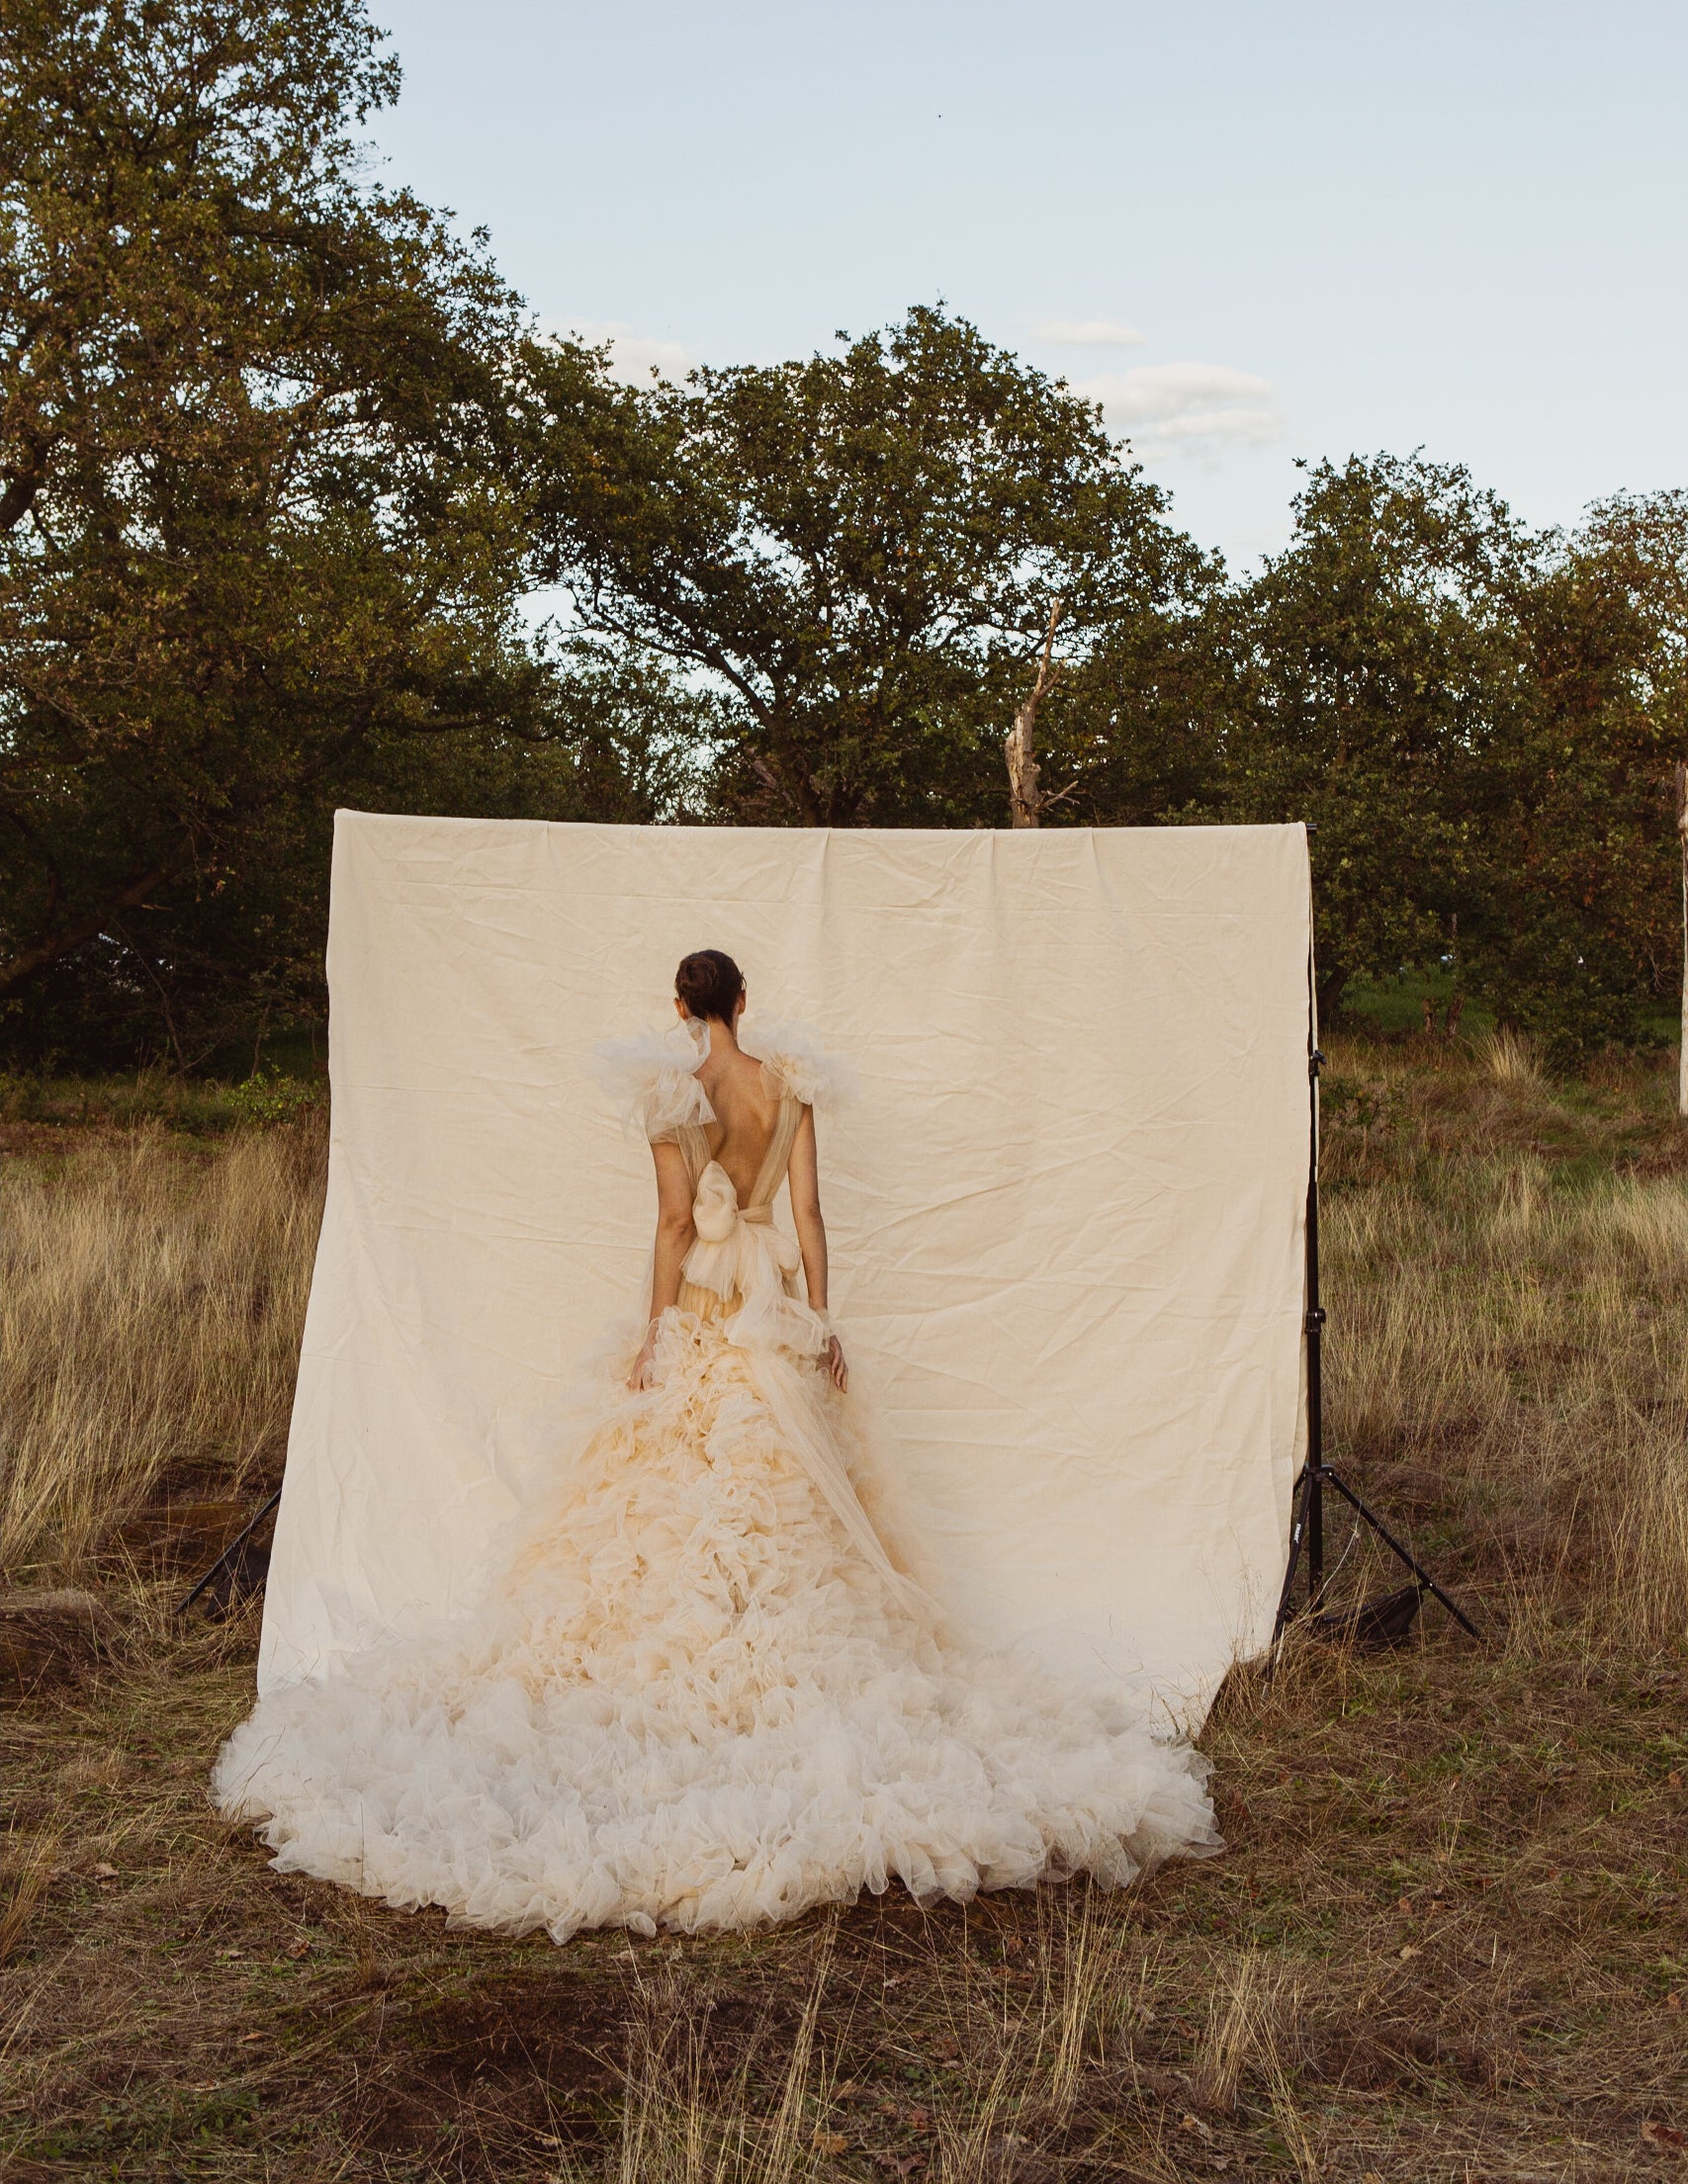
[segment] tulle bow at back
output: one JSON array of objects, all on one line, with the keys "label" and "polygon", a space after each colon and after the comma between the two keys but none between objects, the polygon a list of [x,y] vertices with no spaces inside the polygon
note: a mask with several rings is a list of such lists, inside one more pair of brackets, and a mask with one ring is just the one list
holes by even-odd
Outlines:
[{"label": "tulle bow at back", "polygon": [[801,1260],[795,1243],[772,1224],[772,1206],[766,1202],[742,1209],[734,1182],[717,1162],[710,1161],[700,1176],[693,1200],[693,1225],[697,1235],[681,1269],[686,1279],[726,1299],[736,1295],[748,1298],[771,1279],[778,1281],[797,1270]]}]

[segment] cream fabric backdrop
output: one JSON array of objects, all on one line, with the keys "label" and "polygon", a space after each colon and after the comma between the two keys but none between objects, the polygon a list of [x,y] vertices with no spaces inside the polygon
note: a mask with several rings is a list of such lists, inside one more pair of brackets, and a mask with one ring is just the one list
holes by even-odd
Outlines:
[{"label": "cream fabric backdrop", "polygon": [[1136,1681],[1193,1727],[1230,1661],[1269,1638],[1300,1442],[1309,877],[1301,828],[994,831],[641,829],[340,815],[335,832],[330,932],[332,1132],[328,1185],[266,1604],[260,1686],[320,1671],[336,1653],[461,1606],[526,1476],[555,1457],[559,1399],[611,1319],[636,1305],[655,1207],[648,1153],[627,1140],[590,1073],[592,1043],[669,1020],[673,964],[696,945],[726,947],[748,972],[747,1047],[761,1013],[805,1021],[853,1068],[855,1096],[820,1124],[835,1305],[879,1472],[920,1547],[915,1566],[973,1640],[1025,1639],[1067,1674]]}]

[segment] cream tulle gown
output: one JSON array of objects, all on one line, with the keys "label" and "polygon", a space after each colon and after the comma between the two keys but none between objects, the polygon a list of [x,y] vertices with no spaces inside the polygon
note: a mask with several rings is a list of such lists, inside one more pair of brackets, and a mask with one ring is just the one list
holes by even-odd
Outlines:
[{"label": "cream tulle gown", "polygon": [[403,1907],[443,1905],[460,1923],[566,1938],[584,1926],[725,1928],[780,1919],[900,1880],[922,1900],[1085,1872],[1118,1884],[1155,1860],[1216,1843],[1199,1756],[1154,1736],[1128,1706],[1078,1697],[1018,1654],[965,1655],[946,1641],[923,1595],[895,1568],[851,1486],[846,1409],[819,1364],[831,1331],[793,1292],[799,1255],[771,1218],[804,1105],[825,1092],[825,1064],[796,1034],[763,1060],[779,1122],[748,1205],[710,1156],[699,1052],[681,1032],[611,1051],[608,1065],[650,1138],[679,1143],[695,1187],[695,1227],[679,1302],[660,1328],[655,1387],[634,1395],[622,1384],[638,1335],[631,1335],[546,1496],[527,1510],[495,1558],[478,1614],[353,1657],[324,1678],[268,1695],[222,1748],[214,1792],[225,1816],[257,1822],[279,1870],[309,1872]]}]

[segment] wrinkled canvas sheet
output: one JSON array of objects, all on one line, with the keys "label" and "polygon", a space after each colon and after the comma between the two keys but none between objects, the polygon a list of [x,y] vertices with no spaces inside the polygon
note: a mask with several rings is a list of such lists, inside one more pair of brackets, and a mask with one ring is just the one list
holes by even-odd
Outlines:
[{"label": "wrinkled canvas sheet", "polygon": [[854,1069],[854,1097],[821,1121],[823,1195],[834,1259],[833,1299],[888,1511],[916,1567],[970,1639],[1027,1642],[1066,1673],[1138,1683],[1193,1726],[1230,1662],[1269,1639],[1301,1437],[1309,875],[1301,828],[940,832],[649,829],[342,815],[335,833],[329,950],[332,1133],[328,1186],[267,1597],[259,1682],[265,1688],[323,1669],[335,1654],[463,1605],[526,1479],[562,1459],[557,1421],[577,1366],[617,1316],[637,1315],[655,1209],[649,1152],[627,1138],[590,1072],[593,1042],[670,1020],[673,966],[693,946],[724,946],[748,972],[747,1048],[759,1014],[804,1020]]}]

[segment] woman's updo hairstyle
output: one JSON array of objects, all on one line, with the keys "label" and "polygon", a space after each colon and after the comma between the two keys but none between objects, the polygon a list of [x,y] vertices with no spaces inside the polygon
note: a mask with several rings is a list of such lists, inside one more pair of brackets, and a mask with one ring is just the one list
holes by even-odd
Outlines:
[{"label": "woman's updo hairstyle", "polygon": [[738,1002],[745,989],[745,980],[735,961],[723,951],[710,948],[689,953],[680,963],[675,978],[675,993],[692,1018],[716,1018],[731,1026]]}]

